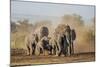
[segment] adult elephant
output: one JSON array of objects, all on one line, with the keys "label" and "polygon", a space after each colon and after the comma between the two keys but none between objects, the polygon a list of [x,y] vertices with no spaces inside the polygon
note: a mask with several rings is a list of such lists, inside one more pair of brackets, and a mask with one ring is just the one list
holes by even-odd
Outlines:
[{"label": "adult elephant", "polygon": [[[68,26],[64,24],[59,24],[57,28],[55,30],[56,39],[52,40],[53,43],[52,44],[54,47],[55,50],[56,48],[56,55],[61,56],[59,55],[64,54],[65,57],[68,53],[68,48],[70,41],[70,36],[68,35],[69,33],[69,28],[70,30],[69,26]],[[55,45],[53,45],[53,44],[54,44]],[[54,52],[55,52],[55,51],[54,50]]]},{"label": "adult elephant", "polygon": [[[49,32],[48,32],[48,28],[44,26],[39,29],[39,32],[38,29],[35,29],[36,30],[29,35],[25,38],[25,44],[27,48],[27,55],[34,55],[35,53],[36,46],[39,41],[42,39],[42,37],[44,37],[44,36],[48,36]],[[38,31],[38,32],[37,32]]]},{"label": "adult elephant", "polygon": [[[70,27],[67,23],[67,25],[63,24],[62,24],[58,25],[58,26],[55,30],[56,34],[55,32],[57,38],[52,40],[52,45],[54,49],[53,49],[55,53],[55,48],[56,50],[56,55],[60,56],[62,54],[66,55],[64,56],[68,55],[72,55],[74,53],[74,49],[73,42],[75,40],[76,36],[75,30],[73,28],[72,31]],[[57,42],[57,46],[56,44]],[[54,37],[53,36],[53,38],[54,38]]]},{"label": "adult elephant", "polygon": [[76,33],[74,29],[71,29],[69,25],[67,25],[66,28],[65,32],[66,38],[67,43],[69,44],[68,53],[70,55],[74,54],[74,47],[73,42],[76,38]]},{"label": "adult elephant", "polygon": [[52,48],[49,44],[49,40],[48,37],[44,36],[45,37],[42,37],[40,41],[37,43],[36,48],[36,55],[40,55],[42,53],[44,55],[45,55],[45,51],[47,51],[51,52]]},{"label": "adult elephant", "polygon": [[36,34],[32,34],[28,36],[25,38],[25,44],[27,48],[27,55],[34,55],[35,53],[36,43],[37,45],[38,39],[38,35]]}]

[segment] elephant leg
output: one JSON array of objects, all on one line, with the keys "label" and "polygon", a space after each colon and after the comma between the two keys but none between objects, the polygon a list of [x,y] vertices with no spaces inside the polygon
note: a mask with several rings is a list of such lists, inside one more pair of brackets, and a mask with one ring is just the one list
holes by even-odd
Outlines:
[{"label": "elephant leg", "polygon": [[30,49],[28,45],[27,48],[27,55],[30,55]]},{"label": "elephant leg", "polygon": [[63,50],[62,48],[62,53],[63,53],[65,57],[66,55],[66,51],[65,46]]},{"label": "elephant leg", "polygon": [[35,53],[35,49],[33,47],[32,51],[32,55],[36,54]]},{"label": "elephant leg", "polygon": [[41,47],[42,52],[45,57],[45,51],[43,47]]},{"label": "elephant leg", "polygon": [[61,48],[60,50],[60,47],[56,46],[56,56],[58,56],[60,52]]},{"label": "elephant leg", "polygon": [[36,46],[35,53],[36,55],[40,55],[40,47],[38,46]]},{"label": "elephant leg", "polygon": [[61,49],[58,54],[58,56],[61,56],[62,52],[64,55],[64,53],[63,49]]},{"label": "elephant leg", "polygon": [[74,53],[74,51],[73,42],[70,46],[70,55],[73,55]]},{"label": "elephant leg", "polygon": [[52,48],[53,50],[52,46],[50,46],[49,55],[52,55]]},{"label": "elephant leg", "polygon": [[64,56],[66,56],[66,51],[63,51]]},{"label": "elephant leg", "polygon": [[51,52],[54,56],[54,49],[53,47]]},{"label": "elephant leg", "polygon": [[70,56],[72,54],[72,50],[70,49],[72,49],[70,44],[69,48]]},{"label": "elephant leg", "polygon": [[45,57],[46,53],[46,50],[44,49],[43,54]]},{"label": "elephant leg", "polygon": [[60,44],[59,49],[58,56],[61,56],[62,52],[63,54],[63,49],[61,45]]},{"label": "elephant leg", "polygon": [[67,45],[63,51],[64,56],[67,56],[68,54],[68,47]]},{"label": "elephant leg", "polygon": [[74,54],[74,50],[73,41],[71,46],[72,56]]},{"label": "elephant leg", "polygon": [[58,54],[58,56],[61,56],[62,51],[61,50]]},{"label": "elephant leg", "polygon": [[54,53],[52,54],[56,55],[56,46],[54,46],[54,52],[53,50]]},{"label": "elephant leg", "polygon": [[68,49],[67,53],[69,57],[71,54],[71,50],[69,45],[67,48],[68,48],[67,51]]},{"label": "elephant leg", "polygon": [[32,55],[33,51],[32,46],[30,46],[30,55]]},{"label": "elephant leg", "polygon": [[53,45],[51,48],[51,52],[50,50],[51,54],[55,55],[54,54],[54,51],[55,49]]},{"label": "elephant leg", "polygon": [[58,52],[59,52],[58,48],[56,46],[56,56],[58,56]]},{"label": "elephant leg", "polygon": [[61,51],[58,55],[59,57],[61,55]]},{"label": "elephant leg", "polygon": [[66,55],[68,55],[68,47],[67,45],[66,51]]},{"label": "elephant leg", "polygon": [[35,50],[36,46],[34,44],[33,48],[32,52],[33,50],[32,55],[35,55]]}]

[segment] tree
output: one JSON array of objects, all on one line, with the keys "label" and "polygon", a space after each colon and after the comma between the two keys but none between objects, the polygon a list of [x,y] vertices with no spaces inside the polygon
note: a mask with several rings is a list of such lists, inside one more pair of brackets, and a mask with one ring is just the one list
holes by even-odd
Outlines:
[{"label": "tree", "polygon": [[73,25],[76,26],[74,25],[78,26],[80,25],[83,26],[84,25],[84,21],[83,21],[81,16],[76,14],[71,14],[73,15],[66,15],[62,16],[62,23]]}]

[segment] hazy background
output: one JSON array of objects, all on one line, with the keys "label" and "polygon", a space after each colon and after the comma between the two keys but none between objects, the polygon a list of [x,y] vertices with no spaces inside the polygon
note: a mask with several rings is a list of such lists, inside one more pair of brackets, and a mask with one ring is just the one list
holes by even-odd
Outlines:
[{"label": "hazy background", "polygon": [[76,30],[77,37],[75,41],[74,48],[75,48],[75,52],[89,52],[93,51],[94,53],[95,43],[94,45],[95,33],[94,25],[95,21],[95,7],[93,6],[74,5],[60,4],[43,3],[31,2],[14,1],[11,1],[11,48],[23,48],[25,49],[26,47],[24,41],[25,37],[31,33],[29,32],[38,32],[38,29],[42,26],[48,26],[50,33],[49,35],[53,35],[51,34],[53,33],[55,28],[60,24],[68,24],[73,28]]},{"label": "hazy background", "polygon": [[94,17],[95,13],[95,7],[94,6],[90,6],[76,5],[72,5],[66,4],[68,5],[64,4],[55,4],[47,3],[43,3],[39,2],[41,3],[35,2],[29,2],[25,1],[27,2],[23,1],[25,2],[18,1],[14,1],[12,0],[11,3],[11,17],[14,21],[15,20],[26,18],[33,21],[41,20],[45,19],[49,19],[52,20],[50,19],[55,20],[53,19],[58,18],[66,14],[74,14],[74,13],[79,15],[82,16],[82,19],[87,22],[87,21],[91,21],[89,20]]}]

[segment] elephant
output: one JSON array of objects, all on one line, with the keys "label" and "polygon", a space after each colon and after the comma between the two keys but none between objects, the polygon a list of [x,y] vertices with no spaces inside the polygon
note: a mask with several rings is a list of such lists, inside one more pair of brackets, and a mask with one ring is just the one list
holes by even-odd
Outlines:
[{"label": "elephant", "polygon": [[40,41],[37,43],[36,48],[36,54],[39,55],[40,55],[42,52],[44,56],[45,55],[45,51],[49,51],[49,54],[51,52],[52,48],[49,44],[49,40],[47,36],[43,36],[45,37],[42,37]]},{"label": "elephant", "polygon": [[[57,35],[56,37],[58,38],[56,40],[52,40],[52,46],[54,47],[54,50],[56,49],[56,55],[60,56],[63,53],[66,56],[66,55],[71,55],[74,54],[74,46],[73,46],[73,41],[75,40],[76,36],[75,30],[70,28],[70,26],[67,24],[68,25],[60,24],[55,30],[56,31],[56,35]],[[56,47],[53,46],[55,45]],[[57,42],[57,45],[56,45]],[[54,41],[54,43],[53,42]],[[53,44],[54,44],[54,45]],[[54,51],[55,52],[55,51]]]},{"label": "elephant", "polygon": [[74,29],[71,29],[69,25],[67,25],[66,28],[65,33],[66,37],[66,41],[67,41],[69,45],[68,50],[68,54],[70,55],[74,54],[74,47],[73,42],[76,38],[76,33]]},{"label": "elephant", "polygon": [[[69,50],[68,51],[68,47],[69,47],[71,43],[71,39],[70,30],[71,30],[69,25],[61,24],[60,23],[57,27],[56,29],[55,27],[55,34],[53,34],[57,36],[53,36],[51,40],[51,43],[50,44],[52,45],[53,49],[52,48],[54,55],[56,52],[56,55],[61,56],[59,55],[64,54],[65,57],[67,55]],[[56,37],[56,38],[55,39],[55,37]]]},{"label": "elephant", "polygon": [[27,55],[34,55],[35,54],[35,50],[37,42],[38,42],[38,38],[37,34],[32,34],[28,36],[25,38],[25,44],[27,48]]},{"label": "elephant", "polygon": [[52,51],[50,53],[54,55],[56,55],[57,47],[57,41],[55,37],[51,37],[50,41],[49,39],[49,44],[52,48]]},{"label": "elephant", "polygon": [[[35,54],[36,46],[38,43],[42,38],[42,37],[47,36],[48,36],[49,32],[47,27],[44,26],[40,28],[39,31],[40,32],[32,32],[32,30],[30,35],[29,33],[29,35],[25,37],[25,44],[27,48],[27,55],[34,55]],[[34,30],[37,31],[37,30],[38,29]]]}]

